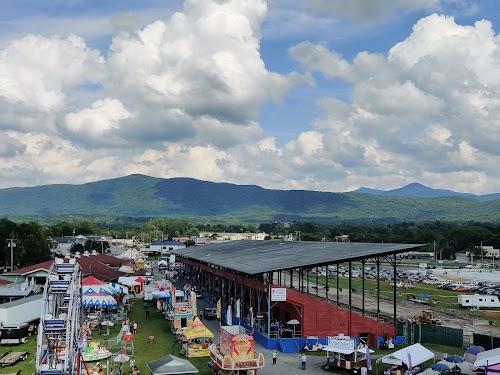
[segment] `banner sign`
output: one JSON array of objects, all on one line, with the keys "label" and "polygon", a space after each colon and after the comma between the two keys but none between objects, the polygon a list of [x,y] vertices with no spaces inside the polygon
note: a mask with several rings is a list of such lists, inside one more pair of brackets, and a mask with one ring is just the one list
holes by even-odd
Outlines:
[{"label": "banner sign", "polygon": [[355,340],[348,336],[336,336],[332,337],[328,337],[328,346],[337,347],[335,348],[355,349]]},{"label": "banner sign", "polygon": [[271,301],[286,301],[286,288],[271,288]]}]

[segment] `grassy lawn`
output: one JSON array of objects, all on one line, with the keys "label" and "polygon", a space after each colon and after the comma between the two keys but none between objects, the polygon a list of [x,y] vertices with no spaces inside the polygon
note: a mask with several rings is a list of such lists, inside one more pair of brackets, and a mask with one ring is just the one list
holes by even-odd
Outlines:
[{"label": "grassy lawn", "polygon": [[9,351],[28,351],[29,355],[27,360],[19,362],[16,365],[7,367],[0,369],[0,374],[14,373],[20,370],[23,375],[26,374],[31,375],[35,371],[36,347],[36,336],[31,336],[26,344],[15,345],[9,346],[0,346],[0,356]]},{"label": "grassy lawn", "polygon": [[[148,374],[150,373],[145,362],[152,360],[158,359],[164,355],[171,354],[182,357],[179,353],[180,347],[170,330],[169,323],[160,312],[156,311],[155,306],[151,304],[149,318],[145,320],[143,304],[143,300],[134,301],[132,310],[129,316],[130,320],[138,322],[138,329],[134,341],[134,347],[136,362],[142,374]],[[195,358],[189,360],[200,370],[199,374],[211,374],[207,365],[209,357],[203,358]],[[148,344],[148,337],[151,335],[155,336],[156,344]]]}]

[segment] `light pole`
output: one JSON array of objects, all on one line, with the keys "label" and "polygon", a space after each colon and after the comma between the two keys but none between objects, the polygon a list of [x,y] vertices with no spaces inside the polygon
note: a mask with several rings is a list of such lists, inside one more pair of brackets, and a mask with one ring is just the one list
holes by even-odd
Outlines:
[{"label": "light pole", "polygon": [[14,261],[13,250],[15,246],[16,248],[16,239],[12,237],[7,239],[8,243],[9,243],[11,260],[11,268],[10,266],[11,272],[14,270]]}]

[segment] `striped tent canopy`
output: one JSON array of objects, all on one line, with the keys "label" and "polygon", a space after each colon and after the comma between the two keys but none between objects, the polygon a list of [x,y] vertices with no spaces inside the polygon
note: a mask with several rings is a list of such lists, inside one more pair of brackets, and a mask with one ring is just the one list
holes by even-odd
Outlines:
[{"label": "striped tent canopy", "polygon": [[88,294],[84,294],[82,297],[82,303],[83,307],[88,308],[107,308],[116,306],[117,304],[116,300],[110,295],[106,293],[92,293]]},{"label": "striped tent canopy", "polygon": [[110,295],[117,293],[112,287],[104,283],[104,285],[84,286],[82,286],[82,294],[86,295],[89,294],[95,294],[104,293]]}]

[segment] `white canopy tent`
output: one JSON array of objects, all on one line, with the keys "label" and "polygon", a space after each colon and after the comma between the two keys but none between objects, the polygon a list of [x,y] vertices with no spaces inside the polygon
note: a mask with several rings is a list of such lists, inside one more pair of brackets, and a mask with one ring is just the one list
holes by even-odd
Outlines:
[{"label": "white canopy tent", "polygon": [[117,257],[119,258],[126,259],[137,260],[144,257],[144,254],[138,250],[134,248],[129,248],[126,250]]},{"label": "white canopy tent", "polygon": [[132,287],[141,285],[142,284],[135,280],[138,278],[135,276],[120,276],[118,280],[118,283],[124,285],[128,287]]},{"label": "white canopy tent", "polygon": [[411,357],[411,364],[413,367],[421,364],[433,358],[434,358],[434,353],[423,346],[418,343],[406,347],[381,358],[382,363],[401,366],[402,365],[409,366],[409,357]]},{"label": "white canopy tent", "polygon": [[475,363],[474,361],[474,366],[477,367],[487,366],[498,364],[500,363],[500,348],[485,351],[477,354],[476,359]]}]

